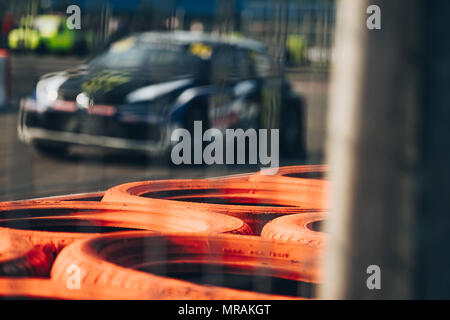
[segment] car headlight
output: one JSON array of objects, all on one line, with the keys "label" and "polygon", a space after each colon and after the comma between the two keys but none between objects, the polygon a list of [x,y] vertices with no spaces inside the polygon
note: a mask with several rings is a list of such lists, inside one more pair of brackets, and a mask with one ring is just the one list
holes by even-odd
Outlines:
[{"label": "car headlight", "polygon": [[57,90],[51,89],[50,89],[46,92],[47,94],[47,100],[52,102],[56,100],[58,95]]},{"label": "car headlight", "polygon": [[86,93],[82,92],[83,93],[78,94],[76,98],[76,102],[79,108],[84,109],[88,109],[89,107],[92,103],[92,101]]},{"label": "car headlight", "polygon": [[54,76],[56,77],[46,78],[41,80],[37,83],[36,90],[36,97],[38,109],[44,109],[52,105],[54,101],[58,98],[58,90],[61,85],[67,80],[67,77],[61,76]]}]

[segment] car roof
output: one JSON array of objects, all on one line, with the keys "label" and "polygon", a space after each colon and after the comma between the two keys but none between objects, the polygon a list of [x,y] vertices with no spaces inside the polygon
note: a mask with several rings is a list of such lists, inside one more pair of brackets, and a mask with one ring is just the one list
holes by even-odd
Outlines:
[{"label": "car roof", "polygon": [[163,42],[169,42],[181,45],[187,45],[196,42],[202,42],[213,46],[226,45],[238,47],[263,53],[267,53],[267,48],[265,44],[259,41],[243,37],[229,36],[222,36],[209,33],[183,31],[177,31],[173,32],[145,32],[132,35],[138,41],[142,43]]}]

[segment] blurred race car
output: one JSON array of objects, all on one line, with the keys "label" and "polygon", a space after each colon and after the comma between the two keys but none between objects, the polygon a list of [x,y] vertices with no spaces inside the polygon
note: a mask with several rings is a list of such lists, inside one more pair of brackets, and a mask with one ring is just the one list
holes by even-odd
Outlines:
[{"label": "blurred race car", "polygon": [[71,145],[76,144],[127,150],[134,150],[156,155],[167,154],[173,145],[170,138],[173,130],[177,128],[193,130],[193,121],[202,121],[203,129],[216,128],[223,130],[230,128],[280,129],[280,152],[293,156],[303,155],[305,151],[304,118],[304,107],[301,98],[293,93],[289,84],[280,72],[273,67],[265,46],[255,40],[218,37],[212,35],[183,32],[160,33],[148,32],[134,35],[114,43],[108,49],[77,69],[45,75],[38,81],[34,94],[26,99],[22,100],[18,126],[19,136],[22,141],[32,144],[42,151],[63,152]]}]

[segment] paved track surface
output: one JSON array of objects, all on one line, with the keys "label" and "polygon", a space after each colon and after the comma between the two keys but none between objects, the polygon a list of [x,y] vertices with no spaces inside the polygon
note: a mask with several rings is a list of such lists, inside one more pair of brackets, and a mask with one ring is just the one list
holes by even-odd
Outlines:
[{"label": "paved track surface", "polygon": [[[252,166],[221,166],[201,168],[174,168],[153,159],[128,153],[117,153],[109,151],[81,148],[73,148],[69,156],[61,158],[44,156],[36,152],[30,146],[20,143],[17,138],[17,108],[20,98],[30,93],[37,80],[42,74],[66,69],[77,65],[83,61],[72,57],[38,57],[30,55],[21,55],[12,57],[12,103],[10,107],[0,111],[0,201],[5,201],[47,196],[103,190],[111,186],[126,182],[149,179],[184,178],[194,178],[218,176],[243,172],[255,171],[259,168]],[[307,119],[309,163],[317,163],[322,161],[325,132],[324,128],[328,88],[326,76],[315,74],[305,74],[292,70],[287,74],[296,91],[305,95],[307,103]],[[301,164],[300,160],[282,161],[281,165]]]}]

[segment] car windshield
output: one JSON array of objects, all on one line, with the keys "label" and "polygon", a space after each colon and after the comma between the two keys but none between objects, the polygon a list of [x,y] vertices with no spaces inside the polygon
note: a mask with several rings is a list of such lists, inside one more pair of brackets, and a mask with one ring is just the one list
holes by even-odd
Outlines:
[{"label": "car windshield", "polygon": [[106,69],[138,69],[139,71],[146,72],[149,77],[156,81],[162,81],[166,78],[194,76],[198,73],[201,60],[198,56],[193,55],[185,46],[178,46],[153,43],[154,44],[132,44],[130,39],[126,39],[113,44],[108,51],[94,58],[89,64],[92,67]]},{"label": "car windshield", "polygon": [[118,69],[116,68],[133,69],[138,68],[144,65],[147,52],[138,46],[134,46],[130,48],[126,48],[120,49],[114,47],[114,45],[107,51],[94,58],[89,64],[91,66],[96,68],[100,68],[111,69],[109,68]]}]

